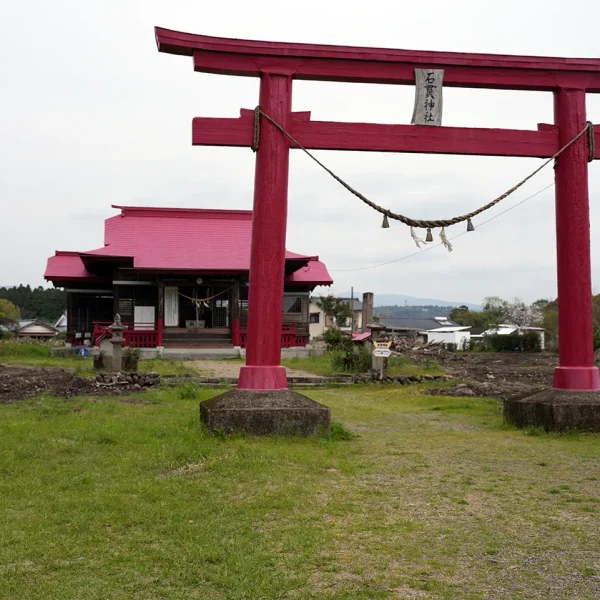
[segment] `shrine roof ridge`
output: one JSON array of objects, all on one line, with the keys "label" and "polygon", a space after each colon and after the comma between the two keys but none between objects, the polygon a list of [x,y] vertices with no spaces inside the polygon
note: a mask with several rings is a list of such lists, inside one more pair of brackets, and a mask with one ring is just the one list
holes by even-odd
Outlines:
[{"label": "shrine roof ridge", "polygon": [[121,217],[133,216],[142,217],[193,218],[194,219],[215,217],[221,219],[252,220],[252,210],[210,209],[158,207],[134,206],[111,205],[112,208],[121,210]]},{"label": "shrine roof ridge", "polygon": [[278,42],[217,37],[176,31],[160,27],[155,27],[155,35],[158,51],[178,55],[193,56],[195,51],[271,56],[281,58],[340,59],[421,64],[426,67],[439,66],[457,66],[499,68],[512,68],[533,70],[600,71],[600,58],[582,58],[515,55],[415,50],[319,44]]}]

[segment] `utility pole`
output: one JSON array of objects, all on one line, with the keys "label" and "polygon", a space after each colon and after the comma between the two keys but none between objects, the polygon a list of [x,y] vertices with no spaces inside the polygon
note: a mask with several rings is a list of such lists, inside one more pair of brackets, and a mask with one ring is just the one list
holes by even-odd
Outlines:
[{"label": "utility pole", "polygon": [[353,302],[354,298],[353,289],[353,285],[351,288],[351,297],[350,301],[351,313],[351,333],[354,333],[355,329],[354,316]]}]

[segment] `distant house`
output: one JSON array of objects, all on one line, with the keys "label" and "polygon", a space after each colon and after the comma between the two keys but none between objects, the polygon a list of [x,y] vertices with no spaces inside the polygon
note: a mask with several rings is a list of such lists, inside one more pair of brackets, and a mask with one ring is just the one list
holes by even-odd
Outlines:
[{"label": "distant house", "polygon": [[[333,321],[330,317],[326,315],[317,303],[318,298],[311,298],[309,309],[309,335],[311,340],[322,337],[325,331],[333,326]],[[353,330],[360,331],[362,327],[362,303],[358,298],[354,298],[353,303],[351,298],[339,298],[345,300],[350,304],[352,302],[354,327],[353,328],[349,317],[341,326],[338,324],[341,330],[349,333]]]},{"label": "distant house", "polygon": [[379,322],[385,326],[386,330],[397,337],[404,338],[409,338],[419,342],[425,342],[425,338],[431,339],[429,336],[430,333],[443,328],[460,328],[461,326],[445,317],[423,318],[390,318],[382,317]]},{"label": "distant house", "polygon": [[470,344],[470,326],[447,326],[420,332],[420,334],[424,336],[424,342],[427,343],[431,342],[433,343],[450,344],[454,345],[458,349],[467,350]]},{"label": "distant house", "polygon": [[54,325],[54,328],[58,330],[60,332],[66,332],[67,328],[67,315],[66,310],[59,318]]},{"label": "distant house", "polygon": [[470,335],[472,340],[483,340],[484,336],[497,335],[524,334],[533,332],[538,334],[540,339],[540,349],[545,350],[545,329],[536,327],[519,326],[514,324],[499,324],[498,327],[489,328],[480,333]]},{"label": "distant house", "polygon": [[362,316],[363,306],[361,301],[357,298],[352,299],[350,298],[341,298],[347,300],[349,304],[352,302],[352,306],[353,314],[352,318],[353,320],[353,327],[351,322],[348,318],[345,323],[341,328],[344,331],[349,331],[347,332],[356,331],[360,331],[362,328]]},{"label": "distant house", "polygon": [[23,321],[19,321],[18,327],[15,331],[17,338],[25,338],[41,340],[54,338],[58,332],[58,329],[47,323],[37,320],[27,320]]},{"label": "distant house", "polygon": [[330,318],[326,316],[324,312],[318,304],[311,298],[309,305],[309,339],[312,340],[317,339],[322,337],[327,328],[331,326]]}]

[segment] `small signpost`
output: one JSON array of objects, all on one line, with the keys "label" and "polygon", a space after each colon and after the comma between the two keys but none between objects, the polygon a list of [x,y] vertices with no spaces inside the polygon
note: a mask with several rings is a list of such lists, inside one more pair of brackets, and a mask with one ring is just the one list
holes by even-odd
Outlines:
[{"label": "small signpost", "polygon": [[379,365],[380,373],[380,379],[383,379],[384,371],[384,358],[388,358],[392,353],[390,348],[392,343],[391,341],[385,341],[373,340],[373,356],[379,360],[377,361]]}]

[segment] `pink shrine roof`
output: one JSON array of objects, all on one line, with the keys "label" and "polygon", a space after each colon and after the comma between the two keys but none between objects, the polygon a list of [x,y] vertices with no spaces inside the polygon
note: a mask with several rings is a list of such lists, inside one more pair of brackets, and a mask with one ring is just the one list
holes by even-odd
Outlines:
[{"label": "pink shrine roof", "polygon": [[[48,261],[45,278],[52,281],[92,279],[96,276],[89,269],[94,262],[110,260],[128,261],[135,269],[161,271],[200,271],[216,273],[241,273],[249,271],[252,222],[252,212],[239,210],[187,209],[112,206],[121,210],[120,214],[105,220],[104,247],[85,252],[70,252],[58,251]],[[316,257],[286,251],[287,271],[295,267],[294,271],[286,277],[286,282],[313,285],[329,285],[333,283],[325,265]]]}]

